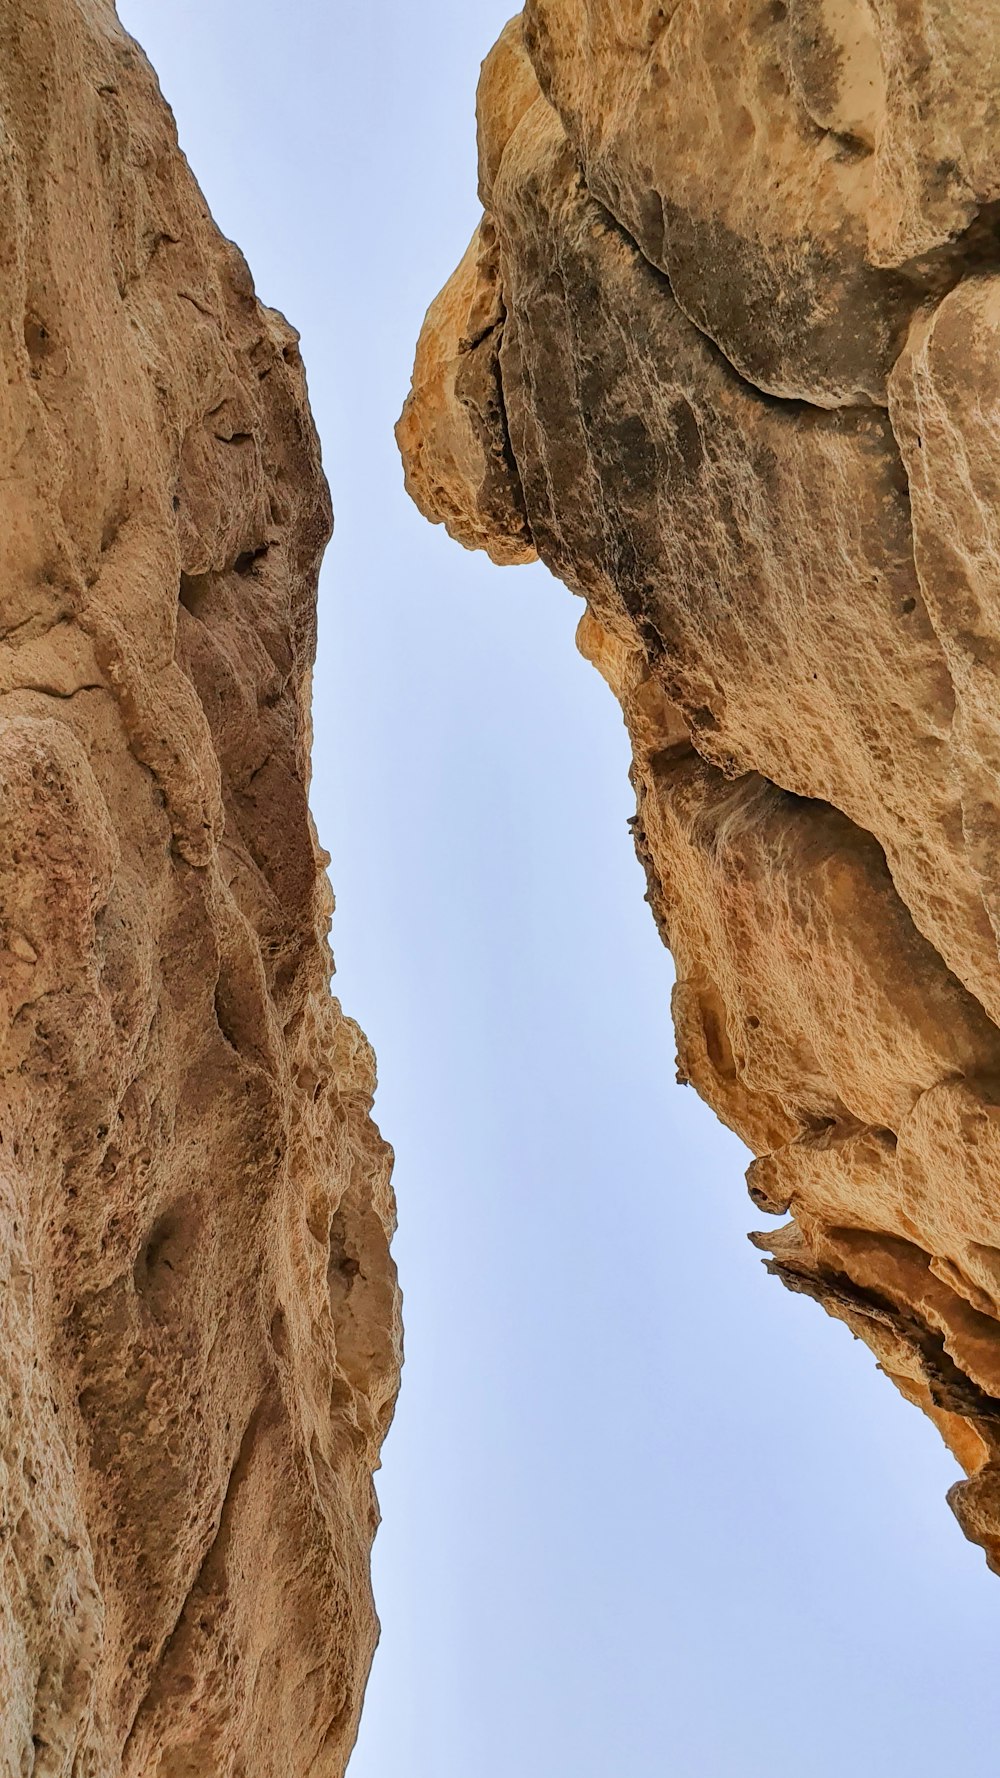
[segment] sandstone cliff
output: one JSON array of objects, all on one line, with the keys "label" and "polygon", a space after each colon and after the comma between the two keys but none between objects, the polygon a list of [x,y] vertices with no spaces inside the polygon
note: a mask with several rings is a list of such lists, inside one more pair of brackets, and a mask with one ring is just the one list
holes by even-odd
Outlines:
[{"label": "sandstone cliff", "polygon": [[410,491],[427,516],[501,563],[540,557],[586,601],[578,642],[620,698],[634,750],[635,837],[655,918],[676,959],[675,1017],[680,1071],[754,1150],[749,1189],[759,1208],[791,1218],[760,1243],[783,1282],[814,1297],[869,1344],[886,1374],[933,1418],[970,1478],[951,1492],[959,1522],[1000,1568],[1000,1011],[1000,12],[987,0],[666,0],[531,0],[484,63],[478,103],[481,228],[426,322],[399,434]]},{"label": "sandstone cliff", "polygon": [[370,1118],[375,1066],[367,1042],[329,994],[329,893],[307,805],[316,578],[331,519],[294,331],[258,301],[241,254],[218,234],[183,159],[152,72],[105,0],[0,0],[0,588],[0,987],[5,1025],[0,1092],[0,1772],[50,1778],[341,1775],[352,1742],[375,1634],[367,1561],[377,1514],[370,1477],[392,1408],[400,1358],[388,1151]]}]

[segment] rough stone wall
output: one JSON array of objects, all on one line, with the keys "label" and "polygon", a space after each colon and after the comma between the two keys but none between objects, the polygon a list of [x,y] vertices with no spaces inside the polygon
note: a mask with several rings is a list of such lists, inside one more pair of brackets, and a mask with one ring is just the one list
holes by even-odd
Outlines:
[{"label": "rough stone wall", "polygon": [[279,1778],[344,1772],[376,1633],[367,1566],[377,1512],[370,1477],[393,1406],[400,1351],[388,1151],[370,1117],[375,1065],[364,1037],[330,996],[329,892],[307,805],[317,570],[331,519],[294,331],[259,302],[241,254],[218,234],[182,156],[152,72],[105,0],[0,0],[0,998],[4,1028],[0,1082],[0,1772],[21,1778]]},{"label": "rough stone wall", "polygon": [[578,642],[619,696],[634,748],[635,838],[656,920],[675,957],[679,1068],[757,1155],[748,1180],[756,1205],[791,1219],[760,1242],[784,1283],[815,1298],[869,1344],[886,1374],[933,1418],[969,1476],[950,1496],[962,1527],[1000,1567],[1000,143],[1000,10],[979,0],[531,0],[484,63],[478,106],[482,224],[457,273],[429,312],[399,433],[410,491],[427,516],[503,563],[540,557],[587,602]]}]

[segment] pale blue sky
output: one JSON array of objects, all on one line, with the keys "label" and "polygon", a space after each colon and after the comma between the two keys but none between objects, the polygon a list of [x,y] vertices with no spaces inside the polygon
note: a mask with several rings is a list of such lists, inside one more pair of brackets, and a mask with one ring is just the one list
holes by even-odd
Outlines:
[{"label": "pale blue sky", "polygon": [[384,1630],[350,1778],[938,1778],[993,1769],[1000,1586],[959,1533],[942,1499],[957,1471],[932,1430],[876,1372],[870,1355],[816,1308],[768,1279],[744,1235],[762,1220],[744,1195],[742,1150],[691,1093],[674,1086],[668,962],[654,931],[628,836],[627,742],[612,697],[572,646],[579,604],[541,569],[498,570],[425,525],[406,501],[392,436],[423,311],[464,248],[476,220],[473,101],[478,64],[508,14],[503,0],[284,0],[119,0],[122,17],[150,52],[216,219],[246,250],[261,294],[299,325],[338,521],[323,580],[313,801],[337,891],[338,992],[372,1037],[380,1060],[379,1121],[395,1147],[408,1348],[403,1397],[385,1455],[374,1579]]}]

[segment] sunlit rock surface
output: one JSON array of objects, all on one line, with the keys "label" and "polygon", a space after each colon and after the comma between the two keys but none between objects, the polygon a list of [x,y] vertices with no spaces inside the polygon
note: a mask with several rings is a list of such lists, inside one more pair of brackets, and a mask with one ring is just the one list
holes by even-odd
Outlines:
[{"label": "sunlit rock surface", "polygon": [[781,0],[532,1],[485,61],[479,95],[481,227],[458,273],[429,312],[399,433],[410,492],[427,516],[503,563],[540,557],[587,602],[578,641],[618,696],[634,744],[635,838],[655,918],[675,957],[679,1069],[758,1156],[748,1178],[755,1203],[790,1220],[760,1243],[787,1285],[814,1297],[870,1345],[887,1375],[933,1418],[969,1476],[951,1495],[961,1525],[1000,1566],[1000,1019],[1000,12],[987,0]]},{"label": "sunlit rock surface", "polygon": [[394,1401],[399,1353],[388,1151],[370,1117],[375,1065],[367,1042],[329,994],[331,901],[307,805],[317,572],[331,517],[294,331],[258,301],[241,254],[218,234],[182,156],[152,72],[105,0],[0,0],[0,694],[0,988],[4,1025],[0,1095],[0,1772],[42,1778],[279,1778],[344,1772],[376,1633],[367,1566],[377,1512],[370,1477]]}]

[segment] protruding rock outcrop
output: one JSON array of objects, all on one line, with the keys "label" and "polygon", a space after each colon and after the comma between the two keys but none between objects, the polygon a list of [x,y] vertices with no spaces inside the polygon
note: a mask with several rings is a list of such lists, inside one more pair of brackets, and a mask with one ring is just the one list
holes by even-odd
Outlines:
[{"label": "protruding rock outcrop", "polygon": [[502,562],[539,556],[587,602],[578,640],[620,698],[634,747],[635,834],[654,913],[678,965],[674,1002],[680,1069],[758,1155],[748,1180],[756,1204],[792,1219],[761,1243],[785,1283],[813,1296],[870,1344],[887,1375],[934,1419],[971,1478],[952,1492],[961,1525],[1000,1563],[1000,22],[975,0],[792,0],[626,1],[530,0],[485,62],[478,100],[482,226],[460,270],[429,313],[399,434],[410,491],[427,515]]},{"label": "protruding rock outcrop", "polygon": [[366,1040],[330,997],[329,894],[307,804],[316,578],[331,519],[294,331],[258,302],[241,254],[218,234],[183,159],[152,72],[105,0],[0,0],[0,326],[0,591],[0,988],[5,1026],[0,1104],[0,1769],[49,1777],[275,1778],[344,1772],[375,1637],[367,1559],[377,1515],[370,1477],[395,1398],[399,1351],[388,1152],[370,1118],[375,1066]]}]

